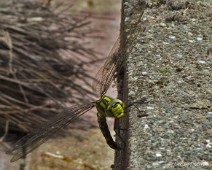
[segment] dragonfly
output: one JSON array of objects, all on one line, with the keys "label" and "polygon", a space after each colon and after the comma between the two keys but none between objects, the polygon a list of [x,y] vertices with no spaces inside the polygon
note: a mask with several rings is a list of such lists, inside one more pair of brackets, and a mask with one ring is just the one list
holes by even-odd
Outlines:
[{"label": "dragonfly", "polygon": [[13,155],[11,162],[17,161],[19,159],[24,157],[45,142],[56,133],[61,129],[65,127],[72,122],[96,106],[97,112],[97,116],[99,127],[109,146],[114,149],[120,149],[120,148],[113,139],[111,135],[106,121],[106,117],[111,117],[119,119],[119,118],[123,117],[125,105],[121,100],[110,97],[105,95],[110,86],[116,71],[119,70],[122,65],[123,59],[119,55],[118,51],[119,43],[119,37],[110,51],[109,56],[104,65],[98,72],[96,76],[98,81],[92,85],[95,89],[101,96],[98,100],[89,102],[84,104],[76,105],[72,106],[69,108],[64,108],[62,112],[55,116],[55,117],[40,128],[28,134],[15,143],[12,149],[11,149],[6,153]]},{"label": "dragonfly", "polygon": [[[95,107],[97,111],[97,118],[100,129],[105,139],[107,144],[113,149],[118,150],[122,149],[113,139],[109,130],[106,119],[107,117],[111,117],[117,119],[119,119],[124,116],[125,111],[126,107],[123,101],[106,95],[106,93],[110,86],[113,80],[115,73],[119,71],[123,65],[124,59],[121,55],[119,48],[120,44],[120,38],[118,38],[115,43],[110,52],[107,59],[104,64],[102,68],[97,72],[96,77],[97,81],[93,82],[93,86],[95,90],[100,96],[98,100],[89,102],[87,103],[74,105],[68,108],[64,107],[62,112],[58,114],[52,119],[51,119],[44,125],[34,131],[29,133],[25,136],[16,142],[14,146],[6,153],[12,155],[10,162],[14,162],[22,158],[25,158],[27,154],[31,152],[47,141],[49,139],[56,134],[62,129],[90,110]],[[141,15],[142,17],[143,11]]]}]

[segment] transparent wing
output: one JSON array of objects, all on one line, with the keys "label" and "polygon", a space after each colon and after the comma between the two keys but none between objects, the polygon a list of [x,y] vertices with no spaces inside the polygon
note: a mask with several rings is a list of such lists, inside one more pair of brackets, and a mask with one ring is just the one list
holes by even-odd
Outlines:
[{"label": "transparent wing", "polygon": [[114,75],[117,70],[122,66],[123,59],[124,58],[120,56],[118,52],[119,48],[120,39],[118,38],[115,43],[108,56],[108,58],[105,63],[103,67],[98,71],[95,77],[98,80],[93,83],[93,89],[101,96],[105,94],[110,86]]},{"label": "transparent wing", "polygon": [[[103,67],[99,70],[95,78],[98,80],[93,83],[93,88],[98,94],[102,96],[103,95],[107,92],[108,89],[111,84],[113,77],[116,71],[118,71],[122,66],[124,59],[124,58],[119,51],[120,42],[120,38],[118,38],[108,56],[108,58],[105,63]],[[133,24],[132,25],[132,29],[129,31],[131,32],[135,32],[133,31],[139,27],[137,26],[141,26],[141,32],[145,31],[146,25],[140,21],[142,17],[147,4],[145,1],[139,1],[139,4],[135,4],[134,8],[135,8],[134,12],[137,11],[136,8],[139,8],[139,17],[137,21]],[[129,39],[128,41],[127,39],[125,43],[129,43]],[[135,36],[134,39],[136,39]]]},{"label": "transparent wing", "polygon": [[76,119],[94,107],[94,103],[87,103],[89,104],[80,105],[76,105],[68,109],[69,108],[66,109],[51,120],[45,125],[43,127],[39,128],[32,133],[30,133],[22,138],[18,141],[17,142],[12,149],[7,152],[8,154],[12,154],[13,156],[11,160],[11,162],[13,162],[19,159],[24,157],[29,153],[45,142],[62,128],[69,124]]}]

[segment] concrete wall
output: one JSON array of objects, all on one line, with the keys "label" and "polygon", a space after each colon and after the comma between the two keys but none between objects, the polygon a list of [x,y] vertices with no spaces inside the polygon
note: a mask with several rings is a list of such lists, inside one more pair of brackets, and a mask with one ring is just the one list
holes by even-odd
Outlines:
[{"label": "concrete wall", "polygon": [[[209,2],[193,0],[187,1],[148,1],[149,5],[144,14],[142,19],[136,29],[134,25],[139,18],[139,14],[142,13],[142,3],[138,0],[131,1],[123,0],[122,29],[122,57],[126,58],[125,67],[125,76],[123,88],[125,102],[129,103],[133,101],[141,101],[140,104],[136,104],[128,110],[126,117],[122,120],[121,127],[129,130],[121,131],[121,135],[125,138],[126,146],[122,151],[117,151],[114,169],[119,170],[129,169],[130,170],[155,169],[212,169],[211,156],[212,151],[211,136],[212,104],[212,31],[211,27],[212,23],[211,16],[212,7]],[[141,31],[146,23],[146,29],[144,33]],[[148,117],[143,117],[146,113]]]}]

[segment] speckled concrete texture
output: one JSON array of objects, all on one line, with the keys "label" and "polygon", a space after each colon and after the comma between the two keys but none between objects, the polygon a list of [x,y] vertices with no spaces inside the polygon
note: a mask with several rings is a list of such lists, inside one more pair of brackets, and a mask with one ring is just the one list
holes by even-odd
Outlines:
[{"label": "speckled concrete texture", "polygon": [[[199,1],[195,0],[185,1],[179,0],[175,1],[157,0],[148,1],[148,5],[138,26],[132,31],[132,25],[138,20],[142,7],[138,7],[142,2],[138,0],[130,1],[125,0],[123,3],[124,8],[123,13],[124,20],[122,33],[126,38],[126,43],[123,52],[126,57],[126,79],[128,91],[125,92],[129,103],[133,101],[141,101],[140,104],[136,104],[128,110],[129,126],[126,137],[128,136],[127,147],[122,151],[116,152],[116,163],[113,169],[126,169],[130,170],[157,169],[212,169],[212,132],[211,128],[212,114],[212,56],[210,50],[212,47],[212,6],[211,1]],[[142,32],[142,26],[146,25],[146,31]],[[144,113],[149,116],[143,117]]]}]

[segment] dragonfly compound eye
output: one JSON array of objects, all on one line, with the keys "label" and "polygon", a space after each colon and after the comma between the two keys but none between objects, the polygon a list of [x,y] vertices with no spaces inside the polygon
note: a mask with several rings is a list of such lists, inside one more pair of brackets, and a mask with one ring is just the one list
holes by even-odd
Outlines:
[{"label": "dragonfly compound eye", "polygon": [[122,103],[117,102],[113,104],[112,108],[112,112],[115,118],[121,118],[124,114],[124,110],[121,104]]}]

